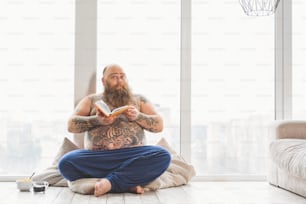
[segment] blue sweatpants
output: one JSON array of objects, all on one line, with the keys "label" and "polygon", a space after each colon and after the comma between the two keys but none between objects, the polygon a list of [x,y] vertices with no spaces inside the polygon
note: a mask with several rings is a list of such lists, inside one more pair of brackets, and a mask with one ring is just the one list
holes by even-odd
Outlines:
[{"label": "blue sweatpants", "polygon": [[110,192],[118,193],[121,192],[126,192],[131,188],[139,185],[142,186],[147,184],[161,175],[169,166],[171,159],[169,152],[161,147],[157,146],[139,146],[137,147],[125,148],[113,150],[108,150],[94,151],[81,149],[69,152],[63,156],[59,162],[59,171],[65,179],[72,181],[83,178],[105,178],[109,180],[112,187]]}]

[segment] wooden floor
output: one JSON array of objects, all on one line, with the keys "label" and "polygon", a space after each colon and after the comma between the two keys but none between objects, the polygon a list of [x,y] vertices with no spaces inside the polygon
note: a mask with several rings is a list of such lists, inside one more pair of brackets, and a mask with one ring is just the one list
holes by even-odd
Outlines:
[{"label": "wooden floor", "polygon": [[70,204],[74,203],[79,204],[91,204],[95,203],[104,204],[158,204],[193,204],[197,203],[202,204],[281,204],[306,204],[306,199],[300,196],[270,185],[266,182],[192,182],[186,186],[164,189],[159,190],[155,192],[147,192],[143,195],[139,195],[127,193],[121,194],[108,194],[98,198],[91,195],[83,195],[72,193],[68,188],[56,187],[49,187],[45,194],[29,192],[20,192],[17,190],[14,182],[0,182],[0,204]]}]

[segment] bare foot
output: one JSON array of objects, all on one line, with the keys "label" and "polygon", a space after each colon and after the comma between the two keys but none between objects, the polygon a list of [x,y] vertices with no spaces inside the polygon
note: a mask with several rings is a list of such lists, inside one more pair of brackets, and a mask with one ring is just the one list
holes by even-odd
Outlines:
[{"label": "bare foot", "polygon": [[103,178],[95,184],[94,196],[95,195],[97,197],[105,194],[111,190],[111,182],[110,184],[109,180]]},{"label": "bare foot", "polygon": [[144,188],[140,186],[135,186],[137,187],[130,188],[130,192],[138,194],[144,194]]}]

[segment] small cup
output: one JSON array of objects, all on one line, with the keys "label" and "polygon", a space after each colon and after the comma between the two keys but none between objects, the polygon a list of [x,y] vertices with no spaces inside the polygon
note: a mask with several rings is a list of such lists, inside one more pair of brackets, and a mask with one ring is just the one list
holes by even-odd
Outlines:
[{"label": "small cup", "polygon": [[21,191],[29,191],[31,190],[33,185],[32,180],[28,178],[23,178],[25,179],[20,179],[16,180],[17,188]]},{"label": "small cup", "polygon": [[49,184],[47,181],[34,181],[33,184],[33,189],[34,193],[45,193],[46,189],[48,188]]}]

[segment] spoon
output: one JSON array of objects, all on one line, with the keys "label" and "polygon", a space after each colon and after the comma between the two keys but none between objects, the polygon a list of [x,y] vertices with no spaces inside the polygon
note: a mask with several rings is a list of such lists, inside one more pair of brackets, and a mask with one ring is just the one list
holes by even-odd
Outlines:
[{"label": "spoon", "polygon": [[28,178],[30,179],[34,176],[35,172],[33,172],[31,176]]}]

